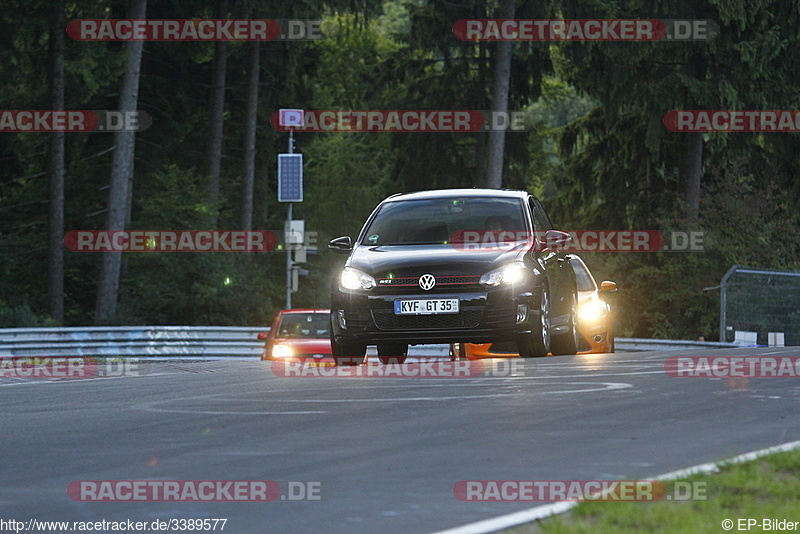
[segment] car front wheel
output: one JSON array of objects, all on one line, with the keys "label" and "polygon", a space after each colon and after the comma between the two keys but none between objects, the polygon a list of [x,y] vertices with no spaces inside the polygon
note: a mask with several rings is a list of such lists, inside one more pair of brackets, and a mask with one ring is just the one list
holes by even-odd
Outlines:
[{"label": "car front wheel", "polygon": [[407,357],[408,348],[408,344],[400,343],[389,343],[387,344],[378,344],[377,349],[379,361],[383,364],[400,364],[404,363]]},{"label": "car front wheel", "polygon": [[572,297],[569,322],[568,326],[569,330],[564,333],[552,337],[551,350],[554,355],[573,355],[577,353],[580,342],[580,334],[578,324],[578,306],[577,293],[574,292]]},{"label": "car front wheel", "polygon": [[467,359],[466,354],[466,343],[462,342],[456,343],[450,345],[449,355],[451,362],[458,361],[463,361]]},{"label": "car front wheel", "polygon": [[549,293],[546,287],[542,291],[540,302],[539,317],[538,325],[532,333],[519,336],[517,340],[517,346],[519,354],[524,358],[543,357],[548,355],[550,348],[550,304]]},{"label": "car front wheel", "polygon": [[331,338],[332,357],[337,366],[353,366],[363,364],[366,352],[366,345],[353,342],[338,342]]}]

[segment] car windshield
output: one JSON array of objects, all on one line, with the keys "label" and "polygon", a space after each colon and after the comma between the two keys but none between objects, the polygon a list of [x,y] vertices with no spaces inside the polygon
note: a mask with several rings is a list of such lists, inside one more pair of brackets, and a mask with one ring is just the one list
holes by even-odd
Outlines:
[{"label": "car windshield", "polygon": [[578,291],[593,291],[596,289],[596,285],[588,270],[583,263],[576,259],[572,259],[571,264],[575,273],[576,283]]},{"label": "car windshield", "polygon": [[328,314],[314,313],[302,314],[304,313],[295,313],[283,315],[278,327],[277,337],[282,338],[327,338],[329,335],[329,328],[330,318]]},{"label": "car windshield", "polygon": [[514,198],[464,197],[446,197],[433,199],[407,200],[388,202],[381,207],[364,234],[362,244],[367,245],[403,245],[426,244],[446,244],[452,240],[453,236],[472,231],[515,232],[523,232],[527,229],[521,200]]}]

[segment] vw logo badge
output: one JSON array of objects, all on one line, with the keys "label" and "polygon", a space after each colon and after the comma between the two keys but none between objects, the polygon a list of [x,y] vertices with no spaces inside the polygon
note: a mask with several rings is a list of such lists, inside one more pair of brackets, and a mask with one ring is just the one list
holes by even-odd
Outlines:
[{"label": "vw logo badge", "polygon": [[435,277],[431,274],[423,274],[419,279],[419,286],[424,290],[430,290],[434,287],[436,282]]}]

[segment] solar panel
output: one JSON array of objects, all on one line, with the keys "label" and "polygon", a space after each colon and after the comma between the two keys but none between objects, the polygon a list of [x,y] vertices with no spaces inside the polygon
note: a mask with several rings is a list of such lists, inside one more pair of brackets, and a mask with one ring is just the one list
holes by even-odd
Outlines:
[{"label": "solar panel", "polygon": [[279,202],[303,202],[303,161],[302,154],[278,154],[278,198]]}]

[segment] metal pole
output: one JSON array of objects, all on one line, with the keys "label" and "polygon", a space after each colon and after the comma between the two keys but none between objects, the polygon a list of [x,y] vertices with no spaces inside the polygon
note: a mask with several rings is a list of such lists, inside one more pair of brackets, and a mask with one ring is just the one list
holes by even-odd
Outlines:
[{"label": "metal pole", "polygon": [[[286,238],[286,309],[291,309],[292,305],[292,270],[293,266],[292,257],[292,247]],[[292,212],[293,203],[288,203],[287,226],[287,230],[291,230]],[[285,237],[289,236],[289,232],[285,232]]]},{"label": "metal pole", "polygon": [[[288,205],[286,229],[285,234],[286,258],[286,309],[291,309],[292,305],[292,270],[293,266],[292,257],[292,252],[288,237],[291,229],[291,225],[293,214],[293,203],[289,203]],[[292,155],[294,146],[293,133],[293,129],[290,129],[289,134],[288,153]]]},{"label": "metal pole", "polygon": [[727,342],[727,285],[729,280],[740,267],[738,264],[733,264],[722,278],[720,284],[720,342]]},{"label": "metal pole", "polygon": [[720,284],[720,342],[727,342],[726,329],[726,319],[727,297],[726,293],[727,285],[727,281],[724,276]]}]

